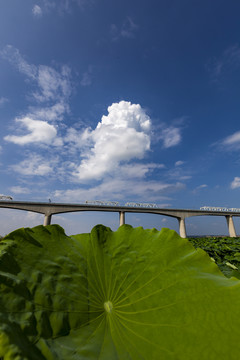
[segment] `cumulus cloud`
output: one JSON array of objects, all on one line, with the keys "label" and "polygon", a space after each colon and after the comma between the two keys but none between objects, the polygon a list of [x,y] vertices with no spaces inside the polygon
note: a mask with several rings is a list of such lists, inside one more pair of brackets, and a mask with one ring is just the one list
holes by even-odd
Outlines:
[{"label": "cumulus cloud", "polygon": [[40,6],[38,5],[34,5],[34,6],[32,10],[33,15],[36,17],[41,17],[42,15],[42,10]]},{"label": "cumulus cloud", "polygon": [[149,117],[139,104],[131,104],[130,102],[122,101],[118,103],[114,103],[108,107],[108,115],[102,117],[95,130],[89,130],[85,135],[87,140],[91,142],[91,147],[87,149],[83,155],[83,159],[80,164],[75,175],[79,180],[100,179],[107,174],[115,170],[121,162],[127,162],[133,159],[142,159],[148,150],[150,150],[150,137],[149,133],[151,122]]},{"label": "cumulus cloud", "polygon": [[18,164],[10,166],[11,169],[22,175],[27,176],[34,176],[36,175],[41,176],[48,175],[52,173],[53,173],[53,169],[56,162],[55,160],[47,160],[41,156],[37,154],[30,154],[26,159],[22,161]]},{"label": "cumulus cloud", "polygon": [[235,189],[240,187],[240,177],[234,177],[234,179],[231,183],[230,185],[231,189]]},{"label": "cumulus cloud", "polygon": [[55,127],[51,125],[46,122],[37,120],[34,120],[28,117],[24,117],[24,118],[17,119],[15,120],[18,124],[19,123],[29,131],[29,133],[25,135],[19,136],[13,135],[9,135],[4,137],[4,140],[20,145],[25,145],[30,143],[34,143],[53,144],[55,139],[57,135],[57,131]]}]

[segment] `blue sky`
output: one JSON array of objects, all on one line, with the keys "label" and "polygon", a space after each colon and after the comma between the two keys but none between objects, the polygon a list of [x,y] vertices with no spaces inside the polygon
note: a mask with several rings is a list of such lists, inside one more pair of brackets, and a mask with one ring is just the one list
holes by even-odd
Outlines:
[{"label": "blue sky", "polygon": [[[0,152],[1,194],[10,195],[16,200],[68,202],[83,202],[95,199],[117,201],[123,204],[128,201],[153,202],[163,207],[199,209],[203,205],[216,206],[239,207],[240,183],[240,108],[239,104],[240,56],[240,42],[239,1],[214,0],[210,1],[185,0],[179,1],[139,0],[118,1],[102,0],[55,0],[24,1],[12,0],[1,4],[0,19]],[[102,223],[114,229],[118,227],[118,214],[107,215],[103,213],[79,214],[55,216],[55,220],[70,233],[89,231],[96,223]],[[0,210],[0,233],[3,234],[22,226],[33,226],[42,222],[42,215],[14,211]],[[228,233],[225,218],[187,218],[187,234]],[[177,220],[160,216],[140,216],[136,214],[127,216],[126,220],[134,226],[155,227],[159,229],[163,226],[178,229]],[[240,221],[235,220],[236,229],[240,234]]]}]

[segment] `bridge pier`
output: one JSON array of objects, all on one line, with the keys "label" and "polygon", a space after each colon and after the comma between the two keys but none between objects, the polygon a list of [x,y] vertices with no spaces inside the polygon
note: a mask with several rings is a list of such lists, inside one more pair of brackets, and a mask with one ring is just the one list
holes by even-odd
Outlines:
[{"label": "bridge pier", "polygon": [[179,234],[182,238],[186,238],[187,237],[186,230],[185,222],[185,218],[178,218],[179,224]]},{"label": "bridge pier", "polygon": [[226,217],[229,233],[229,236],[232,237],[236,237],[236,233],[234,224],[233,220],[232,215],[228,215],[224,217]]},{"label": "bridge pier", "polygon": [[44,220],[44,224],[42,225],[46,226],[51,224],[51,220],[52,214],[48,215],[45,214]]},{"label": "bridge pier", "polygon": [[119,213],[119,226],[126,224],[125,223],[125,213],[126,212],[122,211],[120,212]]}]

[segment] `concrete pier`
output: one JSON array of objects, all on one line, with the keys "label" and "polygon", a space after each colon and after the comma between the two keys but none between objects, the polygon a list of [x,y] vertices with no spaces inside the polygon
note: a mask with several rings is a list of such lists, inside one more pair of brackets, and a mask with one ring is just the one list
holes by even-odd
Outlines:
[{"label": "concrete pier", "polygon": [[45,215],[44,220],[44,224],[42,225],[46,226],[51,224],[51,219],[52,215]]},{"label": "concrete pier", "polygon": [[224,217],[226,217],[229,232],[229,236],[232,237],[236,237],[236,232],[232,216],[230,215]]},{"label": "concrete pier", "polygon": [[179,224],[179,234],[182,238],[186,238],[187,236],[186,232],[185,219],[183,218],[178,218]]},{"label": "concrete pier", "polygon": [[126,224],[125,223],[125,212],[121,211],[120,213],[119,211],[119,226]]}]

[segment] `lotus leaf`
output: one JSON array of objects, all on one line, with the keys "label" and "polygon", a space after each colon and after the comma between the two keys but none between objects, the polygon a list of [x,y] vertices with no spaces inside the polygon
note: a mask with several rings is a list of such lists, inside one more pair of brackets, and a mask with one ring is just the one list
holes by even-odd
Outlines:
[{"label": "lotus leaf", "polygon": [[115,232],[102,225],[95,226],[90,234],[82,234],[69,237],[65,235],[64,231],[59,225],[51,225],[16,230],[0,241],[0,358],[7,360],[96,360],[185,360],[238,359],[240,350],[240,281],[234,278],[227,279],[220,271],[217,266],[203,250],[194,248],[186,239],[182,239],[172,230],[164,229],[160,232],[154,229],[150,230],[123,225]]}]

